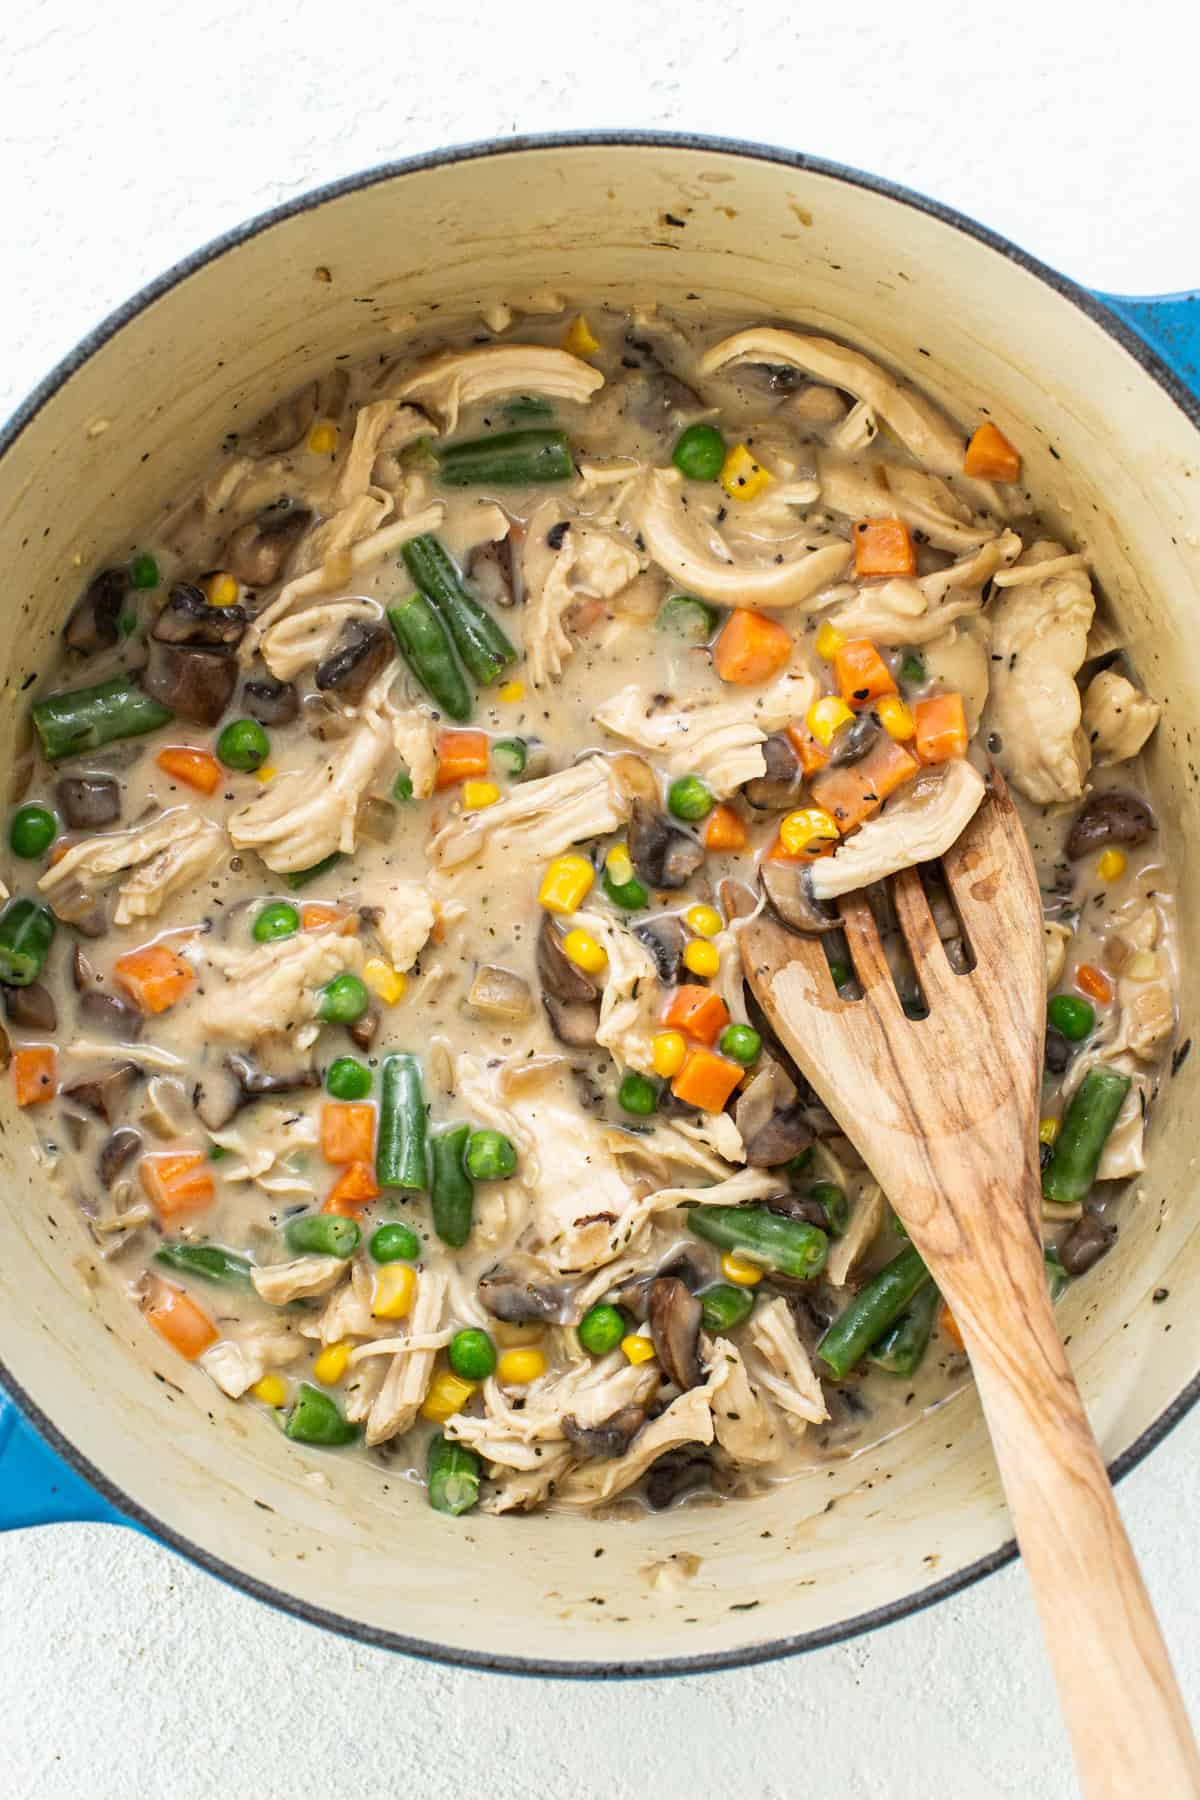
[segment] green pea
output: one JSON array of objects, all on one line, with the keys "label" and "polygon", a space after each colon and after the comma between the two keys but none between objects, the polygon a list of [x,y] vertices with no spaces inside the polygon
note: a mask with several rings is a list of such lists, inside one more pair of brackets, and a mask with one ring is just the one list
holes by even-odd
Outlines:
[{"label": "green pea", "polygon": [[317,1016],[325,1022],[352,1025],[367,1011],[369,1004],[368,992],[363,981],[351,973],[343,973],[334,977],[320,989],[317,1006]]},{"label": "green pea", "polygon": [[245,772],[252,772],[262,767],[268,759],[270,747],[266,732],[256,720],[244,718],[233,721],[222,730],[217,740],[216,753],[219,760],[229,768]]},{"label": "green pea", "polygon": [[618,1346],[626,1333],[628,1323],[625,1314],[617,1306],[603,1302],[595,1305],[584,1315],[577,1329],[577,1335],[581,1346],[589,1355],[598,1356],[606,1355]]},{"label": "green pea", "polygon": [[760,1034],[748,1025],[736,1023],[726,1027],[719,1037],[718,1047],[722,1054],[745,1066],[752,1064],[762,1052],[762,1040]]},{"label": "green pea", "polygon": [[658,1095],[655,1085],[644,1075],[630,1071],[623,1077],[618,1090],[618,1102],[622,1109],[629,1113],[641,1116],[648,1116],[656,1112]]},{"label": "green pea", "polygon": [[256,942],[266,943],[289,937],[299,930],[300,917],[296,908],[285,902],[272,902],[263,907],[256,915],[252,927],[252,936]]},{"label": "green pea", "polygon": [[675,445],[672,456],[673,463],[687,478],[698,480],[715,480],[719,475],[725,459],[725,442],[720,432],[711,424],[696,424],[688,427],[682,432]]},{"label": "green pea", "polygon": [[161,577],[158,565],[153,555],[143,552],[135,557],[130,567],[130,578],[132,586],[137,589],[153,589],[160,585]]},{"label": "green pea", "polygon": [[356,1221],[342,1215],[318,1213],[302,1215],[289,1221],[285,1227],[284,1236],[289,1248],[300,1254],[312,1254],[348,1258],[357,1247],[361,1232]]},{"label": "green pea", "polygon": [[372,1084],[372,1075],[368,1068],[353,1056],[343,1056],[334,1060],[326,1073],[326,1088],[334,1098],[344,1101],[355,1101],[365,1099],[370,1092]]},{"label": "green pea", "polygon": [[602,879],[603,889],[610,900],[624,911],[636,911],[644,909],[648,904],[648,892],[642,883],[635,877],[624,883],[615,882],[606,867]]},{"label": "green pea", "polygon": [[57,835],[58,825],[56,817],[48,808],[35,804],[27,804],[18,809],[11,821],[9,835],[10,846],[16,855],[26,859],[38,858],[47,850]]},{"label": "green pea", "polygon": [[678,593],[668,597],[663,603],[656,618],[656,628],[694,644],[707,644],[716,630],[719,616],[717,609],[695,597],[684,593]]},{"label": "green pea", "polygon": [[396,777],[392,790],[392,799],[398,803],[404,803],[410,801],[414,798],[414,791],[411,777],[407,771],[402,770]]},{"label": "green pea", "polygon": [[922,658],[915,652],[910,650],[903,656],[899,671],[901,680],[914,685],[922,683],[926,678],[926,670]]},{"label": "green pea", "polygon": [[829,964],[830,972],[835,988],[840,991],[849,981],[851,977],[851,971],[848,963],[839,959],[834,959]]},{"label": "green pea", "polygon": [[399,1261],[415,1262],[419,1259],[422,1246],[418,1235],[405,1224],[398,1222],[389,1222],[379,1226],[370,1238],[369,1249],[373,1260],[381,1264]]},{"label": "green pea", "polygon": [[1095,1027],[1095,1010],[1087,1000],[1072,995],[1060,994],[1053,997],[1048,1003],[1047,1012],[1050,1024],[1071,1042],[1079,1042],[1088,1037]]},{"label": "green pea", "polygon": [[675,817],[688,822],[694,822],[704,819],[712,809],[715,802],[713,796],[705,784],[698,777],[689,775],[681,778],[672,783],[668,793],[668,809]]},{"label": "green pea", "polygon": [[493,1129],[472,1130],[467,1145],[465,1161],[468,1173],[475,1180],[503,1179],[512,1175],[517,1167],[517,1154],[512,1142],[505,1134]]},{"label": "green pea", "polygon": [[849,1213],[848,1199],[844,1191],[838,1184],[828,1181],[817,1181],[808,1188],[809,1198],[816,1202],[824,1216],[827,1228],[833,1236],[840,1236],[844,1234],[848,1223]]},{"label": "green pea", "polygon": [[493,1341],[487,1332],[478,1328],[464,1328],[453,1335],[448,1347],[448,1361],[453,1372],[465,1380],[482,1381],[494,1372],[497,1361],[497,1353]]}]

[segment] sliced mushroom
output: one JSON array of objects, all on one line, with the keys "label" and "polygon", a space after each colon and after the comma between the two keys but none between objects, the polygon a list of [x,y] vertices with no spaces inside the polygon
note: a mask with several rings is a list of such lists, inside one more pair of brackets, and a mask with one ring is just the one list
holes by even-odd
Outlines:
[{"label": "sliced mushroom", "polygon": [[84,655],[90,655],[115,646],[119,636],[119,621],[128,588],[129,578],[126,569],[110,568],[96,575],[72,608],[64,628],[64,640],[70,648]]},{"label": "sliced mushroom", "polygon": [[243,703],[248,714],[264,726],[281,726],[291,723],[298,717],[300,705],[298,693],[293,684],[268,677],[248,679],[243,684]]},{"label": "sliced mushroom", "polygon": [[573,1414],[564,1414],[561,1422],[564,1435],[582,1460],[608,1460],[624,1454],[646,1421],[647,1414],[643,1406],[631,1403],[591,1426],[582,1426]]},{"label": "sliced mushroom", "polygon": [[490,604],[512,608],[520,596],[520,557],[515,553],[511,531],[507,537],[479,545],[471,552],[466,565],[466,573],[482,599]]},{"label": "sliced mushroom", "polygon": [[57,1012],[52,993],[40,982],[34,982],[24,987],[5,987],[3,991],[5,1015],[11,1023],[21,1029],[54,1034],[57,1027]]},{"label": "sliced mushroom", "polygon": [[74,989],[78,993],[84,993],[90,990],[96,981],[96,972],[80,947],[76,944],[73,948],[71,956],[71,972]]},{"label": "sliced mushroom", "polygon": [[192,583],[180,583],[171,587],[167,601],[152,627],[151,636],[156,642],[193,648],[236,649],[244,634],[248,623],[248,614],[240,605],[218,606],[211,604],[202,589]]},{"label": "sliced mushroom", "polygon": [[99,1178],[106,1189],[111,1189],[120,1173],[140,1150],[143,1141],[140,1133],[131,1127],[122,1126],[113,1131],[102,1146],[97,1163]]},{"label": "sliced mushroom", "polygon": [[265,509],[255,518],[238,527],[226,542],[221,559],[224,567],[238,580],[251,588],[263,588],[279,580],[289,556],[312,520],[313,512],[284,498]]},{"label": "sliced mushroom", "polygon": [[705,410],[705,403],[695,390],[660,365],[656,364],[629,384],[637,390],[632,409],[639,421],[653,431],[665,431],[673,428],[679,418],[699,414]]},{"label": "sliced mushroom", "polygon": [[830,744],[828,756],[829,763],[834,766],[844,766],[858,761],[870,750],[881,728],[875,715],[868,711],[858,715],[852,720],[845,723],[835,734]]},{"label": "sliced mushroom", "polygon": [[772,1055],[764,1054],[738,1096],[734,1109],[734,1121],[744,1142],[749,1142],[767,1125],[776,1113],[792,1105],[798,1091],[784,1067]]},{"label": "sliced mushroom", "polygon": [[551,994],[544,993],[543,1004],[554,1035],[558,1041],[570,1048],[588,1048],[595,1044],[600,1018],[599,1002],[575,1001],[561,1001]]},{"label": "sliced mushroom", "polygon": [[370,1008],[356,1021],[347,1027],[348,1035],[360,1048],[367,1049],[372,1045],[380,1027],[381,1019],[378,1009]]},{"label": "sliced mushroom", "polygon": [[262,1098],[282,1095],[318,1087],[321,1081],[317,1070],[308,1066],[286,1071],[268,1071],[261,1068],[248,1056],[236,1052],[226,1059],[227,1066],[237,1081],[244,1097],[243,1104],[249,1104]]},{"label": "sliced mushroom", "polygon": [[564,1002],[594,1002],[598,1000],[599,990],[595,982],[565,955],[561,934],[549,914],[545,914],[539,932],[537,951],[537,970],[545,995]]},{"label": "sliced mushroom", "polygon": [[144,1015],[134,1007],[114,995],[90,989],[82,994],[78,1008],[80,1020],[91,1029],[117,1039],[133,1042],[140,1038],[144,1027]]},{"label": "sliced mushroom", "polygon": [[679,982],[683,952],[690,936],[677,916],[668,913],[634,927],[634,935],[649,949],[654,960],[657,978],[663,986],[673,986]]},{"label": "sliced mushroom", "polygon": [[315,672],[315,686],[322,692],[332,691],[350,704],[357,704],[373,681],[384,670],[395,654],[395,642],[390,630],[380,626],[351,621],[344,629],[332,654],[319,664]]},{"label": "sliced mushroom", "polygon": [[482,1305],[493,1317],[510,1324],[531,1323],[566,1323],[570,1312],[570,1295],[565,1287],[536,1282],[525,1275],[518,1266],[497,1266],[484,1274],[478,1284],[478,1294]]},{"label": "sliced mushroom", "polygon": [[1150,807],[1141,797],[1127,790],[1107,789],[1091,795],[1074,820],[1066,839],[1066,855],[1074,861],[1108,844],[1118,844],[1133,847],[1146,842],[1157,829],[1157,821]]},{"label": "sliced mushroom", "polygon": [[117,822],[121,812],[119,784],[112,776],[89,774],[63,777],[56,783],[56,797],[59,809],[69,827],[78,830],[95,830]]},{"label": "sliced mushroom", "polygon": [[236,657],[221,651],[183,647],[157,641],[151,645],[150,659],[141,679],[143,689],[184,721],[211,726],[219,720],[228,705],[237,682],[238,666]]},{"label": "sliced mushroom", "polygon": [[757,1167],[773,1168],[800,1154],[812,1144],[814,1135],[802,1107],[795,1105],[779,1110],[746,1141],[746,1155],[748,1164]]},{"label": "sliced mushroom", "polygon": [[318,404],[318,387],[316,381],[310,381],[278,403],[254,425],[244,438],[243,447],[248,454],[257,457],[280,453],[292,449],[304,438],[316,416]]},{"label": "sliced mushroom", "polygon": [[698,1347],[701,1321],[701,1304],[680,1278],[668,1275],[658,1277],[650,1287],[647,1303],[647,1317],[659,1362],[669,1380],[683,1390],[700,1385],[704,1378]]},{"label": "sliced mushroom", "polygon": [[765,774],[744,784],[742,791],[747,802],[758,811],[783,811],[798,805],[804,776],[798,758],[788,738],[781,734],[771,734],[760,747],[766,766]]},{"label": "sliced mushroom", "polygon": [[142,1072],[136,1063],[123,1061],[96,1075],[75,1081],[62,1089],[63,1096],[86,1108],[111,1124],[123,1109],[135,1083],[141,1079]]},{"label": "sliced mushroom", "polygon": [[236,1053],[227,1057],[223,1066],[217,1069],[207,1069],[192,1089],[191,1105],[207,1129],[215,1131],[226,1127],[238,1112],[262,1098],[286,1094],[319,1086],[317,1070],[307,1067],[285,1072],[272,1072],[261,1069],[250,1057]]},{"label": "sliced mushroom", "polygon": [[758,900],[753,889],[746,883],[734,877],[726,877],[719,883],[719,896],[722,908],[728,920],[750,917],[757,910]]},{"label": "sliced mushroom", "polygon": [[790,1193],[772,1198],[764,1202],[767,1210],[795,1221],[810,1224],[823,1231],[828,1231],[828,1221],[818,1202],[806,1194]]},{"label": "sliced mushroom", "polygon": [[532,1009],[532,997],[528,983],[512,971],[500,965],[482,964],[478,969],[467,997],[468,1005],[476,1012],[506,1021],[515,1021],[528,1017]]},{"label": "sliced mushroom", "polygon": [[770,905],[783,922],[801,932],[819,933],[839,929],[841,924],[840,916],[821,907],[812,894],[807,866],[773,859],[765,859],[760,866],[762,884]]},{"label": "sliced mushroom", "polygon": [[660,889],[675,890],[684,886],[704,861],[704,850],[697,841],[670,826],[663,815],[639,798],[633,802],[627,837],[629,852],[639,876],[650,885]]},{"label": "sliced mushroom", "polygon": [[1105,1223],[1095,1213],[1085,1212],[1059,1246],[1059,1259],[1069,1275],[1076,1276],[1084,1274],[1110,1249],[1117,1235],[1116,1227]]},{"label": "sliced mushroom", "polygon": [[644,1481],[645,1498],[652,1510],[660,1511],[672,1505],[690,1493],[711,1485],[713,1468],[710,1452],[698,1445],[686,1445],[663,1454],[650,1467]]}]

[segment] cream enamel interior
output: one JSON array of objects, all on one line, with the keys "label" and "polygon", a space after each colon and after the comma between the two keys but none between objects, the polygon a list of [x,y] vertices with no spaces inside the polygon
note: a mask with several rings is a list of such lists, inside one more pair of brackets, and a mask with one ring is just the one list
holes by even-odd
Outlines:
[{"label": "cream enamel interior", "polygon": [[[542,292],[688,304],[825,328],[890,361],[962,417],[983,406],[1020,441],[1033,490],[1060,496],[1063,531],[1084,544],[1146,686],[1166,704],[1150,765],[1181,893],[1181,964],[1193,984],[1200,966],[1187,844],[1199,827],[1191,738],[1200,710],[1190,639],[1200,590],[1200,437],[1181,411],[1112,337],[1032,273],[930,214],[828,175],[703,148],[574,145],[528,149],[399,174],[279,222],[199,268],[131,320],[48,400],[0,463],[0,525],[12,625],[4,655],[0,756],[25,731],[21,684],[43,666],[79,580],[180,482],[200,471],[225,433],[342,351],[367,352],[437,318],[472,318],[487,301],[527,302]],[[334,1497],[318,1453],[262,1433],[204,1377],[159,1348],[114,1285],[86,1278],[92,1255],[82,1222],[47,1200],[29,1156],[31,1129],[4,1101],[4,1257],[0,1259],[0,1362],[84,1457],[170,1531],[294,1601],[446,1651],[570,1664],[723,1655],[829,1628],[934,1585],[1005,1543],[1010,1531],[972,1392],[875,1451],[787,1485],[772,1498],[610,1524],[568,1517],[444,1519],[428,1512],[422,1492],[343,1463]],[[1123,1453],[1196,1375],[1200,1362],[1190,1114],[1200,1062],[1192,1057],[1159,1096],[1149,1166],[1113,1254],[1069,1294],[1059,1312],[1106,1455]],[[1181,999],[1184,1037],[1194,1002],[1186,986]]]}]

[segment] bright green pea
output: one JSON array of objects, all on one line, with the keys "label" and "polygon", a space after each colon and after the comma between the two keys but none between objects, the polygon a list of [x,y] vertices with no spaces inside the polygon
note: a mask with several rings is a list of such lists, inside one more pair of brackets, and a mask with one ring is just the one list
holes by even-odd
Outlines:
[{"label": "bright green pea", "polygon": [[448,1347],[448,1361],[453,1372],[465,1380],[482,1381],[494,1372],[497,1361],[497,1353],[493,1341],[487,1332],[478,1328],[464,1328],[453,1335]]},{"label": "bright green pea", "polygon": [[130,566],[130,578],[132,586],[136,589],[152,589],[160,586],[161,576],[156,559],[149,553],[143,552],[136,556]]},{"label": "bright green pea", "polygon": [[267,761],[270,749],[269,739],[261,724],[249,717],[233,721],[222,730],[216,743],[216,754],[220,761],[231,769],[246,772],[256,771]]},{"label": "bright green pea", "polygon": [[752,1064],[762,1052],[762,1040],[760,1034],[748,1025],[736,1023],[726,1027],[719,1037],[718,1046],[721,1053],[746,1066]]},{"label": "bright green pea", "polygon": [[465,1161],[468,1173],[475,1180],[504,1179],[513,1174],[517,1166],[516,1150],[511,1141],[505,1134],[493,1129],[478,1129],[471,1132],[467,1145]]},{"label": "bright green pea", "polygon": [[658,1095],[655,1085],[644,1075],[630,1071],[623,1077],[618,1090],[618,1104],[627,1112],[641,1116],[648,1116],[656,1112]]},{"label": "bright green pea", "polygon": [[10,845],[15,854],[26,859],[34,859],[44,854],[56,837],[58,830],[57,818],[50,810],[40,805],[31,803],[23,806],[14,814],[10,825],[9,838]]},{"label": "bright green pea", "polygon": [[839,959],[834,959],[829,963],[830,973],[835,987],[840,991],[849,981],[851,977],[851,971],[848,963]]},{"label": "bright green pea", "polygon": [[257,914],[252,925],[252,935],[255,941],[262,943],[272,942],[292,935],[299,930],[300,917],[296,908],[285,902],[272,902],[263,907]]},{"label": "bright green pea", "polygon": [[673,463],[687,478],[698,480],[714,480],[719,476],[726,454],[725,442],[720,432],[710,424],[694,424],[684,430],[676,442],[672,456]]},{"label": "bright green pea", "polygon": [[585,1314],[577,1329],[577,1335],[582,1348],[590,1355],[601,1356],[609,1353],[619,1345],[627,1331],[627,1320],[620,1308],[608,1303],[597,1303]]},{"label": "bright green pea", "polygon": [[1087,1000],[1072,995],[1060,994],[1053,997],[1048,1003],[1047,1012],[1050,1024],[1071,1042],[1079,1042],[1088,1037],[1095,1028],[1095,1010]]},{"label": "bright green pea", "polygon": [[365,1099],[372,1088],[372,1075],[368,1068],[353,1056],[343,1056],[334,1060],[326,1073],[326,1088],[334,1098],[344,1101],[355,1101]]},{"label": "bright green pea", "polygon": [[414,796],[414,791],[411,776],[403,769],[396,777],[393,785],[392,794],[393,800],[399,803],[411,801]]},{"label": "bright green pea", "polygon": [[668,793],[668,809],[675,817],[688,822],[696,822],[706,817],[714,805],[714,797],[705,784],[698,777],[689,775],[681,778],[672,783]]},{"label": "bright green pea", "polygon": [[914,685],[922,683],[926,677],[926,670],[922,658],[912,650],[906,652],[901,662],[899,672],[902,681]]},{"label": "bright green pea", "polygon": [[419,1259],[421,1252],[421,1242],[417,1234],[401,1222],[389,1222],[379,1226],[373,1234],[369,1242],[370,1255],[378,1263],[383,1264],[399,1261],[415,1262]]},{"label": "bright green pea", "polygon": [[339,1024],[353,1024],[367,1011],[369,1003],[368,991],[361,979],[351,973],[343,973],[334,977],[320,989],[317,1006],[317,1016],[324,1021]]}]

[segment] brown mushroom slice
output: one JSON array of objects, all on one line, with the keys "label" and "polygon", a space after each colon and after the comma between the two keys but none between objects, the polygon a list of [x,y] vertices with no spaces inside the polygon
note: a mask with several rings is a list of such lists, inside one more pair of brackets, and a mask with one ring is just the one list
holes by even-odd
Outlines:
[{"label": "brown mushroom slice", "polygon": [[569,1048],[589,1048],[595,1045],[600,1019],[599,1002],[575,1001],[561,1001],[549,993],[543,995],[543,1004],[555,1038]]},{"label": "brown mushroom slice", "polygon": [[249,1104],[262,1098],[283,1095],[318,1087],[321,1080],[316,1069],[308,1066],[282,1071],[264,1070],[247,1055],[235,1053],[227,1056],[226,1065],[238,1083],[243,1097],[242,1105]]},{"label": "brown mushroom slice", "polygon": [[773,1168],[799,1155],[813,1143],[814,1135],[802,1106],[791,1106],[778,1111],[745,1142],[747,1163],[755,1167]]},{"label": "brown mushroom slice", "polygon": [[771,907],[784,923],[803,933],[821,933],[840,929],[842,921],[837,913],[825,910],[814,898],[809,881],[807,865],[767,857],[761,862],[760,871],[763,888]]},{"label": "brown mushroom slice", "polygon": [[639,876],[652,887],[671,891],[682,888],[703,863],[704,851],[698,842],[669,825],[665,817],[640,797],[633,802],[627,836],[629,853]]},{"label": "brown mushroom slice", "polygon": [[5,987],[3,991],[5,1014],[10,1023],[21,1029],[51,1034],[57,1030],[57,1010],[52,994],[42,982],[34,982],[24,987]]},{"label": "brown mushroom slice", "polygon": [[495,1266],[484,1274],[477,1285],[480,1303],[495,1318],[510,1324],[539,1323],[567,1323],[570,1312],[570,1297],[568,1288],[534,1280],[523,1272],[519,1265]]},{"label": "brown mushroom slice", "polygon": [[1094,1213],[1085,1212],[1059,1246],[1059,1259],[1069,1275],[1076,1277],[1085,1273],[1108,1252],[1117,1236],[1116,1227],[1106,1223]]},{"label": "brown mushroom slice", "polygon": [[310,381],[278,403],[259,419],[244,437],[241,446],[249,456],[260,457],[285,452],[296,447],[305,436],[317,415],[318,401],[318,383]]},{"label": "brown mushroom slice", "polygon": [[719,897],[722,909],[727,920],[732,920],[749,917],[757,910],[758,900],[754,890],[745,882],[733,877],[726,877],[719,884]]},{"label": "brown mushroom slice", "polygon": [[752,779],[744,784],[742,792],[748,804],[760,811],[783,811],[798,806],[804,779],[799,760],[788,738],[781,734],[771,734],[760,746],[766,767],[764,775]]},{"label": "brown mushroom slice", "polygon": [[699,1445],[686,1445],[666,1452],[652,1464],[644,1479],[643,1489],[648,1504],[653,1511],[661,1511],[673,1505],[688,1494],[712,1485],[713,1466],[710,1451]]},{"label": "brown mushroom slice", "polygon": [[829,1229],[828,1220],[818,1201],[805,1194],[790,1193],[778,1196],[764,1202],[767,1210],[794,1221],[812,1225],[826,1233]]},{"label": "brown mushroom slice", "polygon": [[537,951],[537,971],[545,994],[557,1000],[565,1002],[597,1002],[600,992],[595,982],[565,955],[562,936],[550,915],[545,914],[539,932]]},{"label": "brown mushroom slice", "polygon": [[86,656],[116,646],[119,635],[119,622],[129,584],[128,572],[124,569],[109,568],[96,575],[73,606],[64,628],[64,638],[69,648]]},{"label": "brown mushroom slice", "polygon": [[70,961],[73,986],[77,993],[84,993],[90,990],[97,980],[96,972],[79,945],[74,945]]},{"label": "brown mushroom slice", "polygon": [[533,1005],[529,984],[523,978],[501,965],[483,964],[478,968],[467,997],[467,1002],[472,1010],[483,1015],[507,1021],[518,1021],[529,1016]]},{"label": "brown mushroom slice", "polygon": [[646,1421],[646,1410],[642,1405],[630,1404],[619,1409],[594,1425],[582,1426],[573,1414],[564,1414],[561,1423],[564,1434],[580,1460],[608,1460],[624,1454]]},{"label": "brown mushroom slice", "polygon": [[677,1275],[659,1276],[650,1287],[647,1302],[647,1317],[659,1362],[668,1379],[683,1391],[700,1385],[705,1378],[698,1348],[702,1311],[700,1302]]},{"label": "brown mushroom slice", "polygon": [[248,614],[240,605],[220,606],[211,604],[203,590],[192,583],[179,583],[170,588],[168,599],[150,631],[154,642],[194,648],[233,649],[240,644],[248,623]]},{"label": "brown mushroom slice", "polygon": [[357,1046],[367,1050],[373,1043],[380,1027],[381,1017],[378,1009],[370,1008],[356,1021],[347,1027],[348,1035]]},{"label": "brown mushroom slice", "polygon": [[380,626],[351,621],[343,630],[333,651],[316,669],[314,680],[318,691],[336,693],[339,698],[352,704],[360,702],[371,683],[387,666],[395,654],[395,642],[390,630]]},{"label": "brown mushroom slice", "polygon": [[300,702],[296,688],[292,684],[268,677],[248,679],[243,684],[243,703],[248,714],[264,726],[282,726],[293,722],[299,716]]},{"label": "brown mushroom slice", "polygon": [[482,600],[490,604],[510,608],[517,602],[520,571],[520,558],[515,554],[511,534],[506,538],[485,543],[472,550],[466,564],[466,574]]},{"label": "brown mushroom slice", "polygon": [[78,1006],[79,1020],[91,1029],[120,1040],[135,1042],[142,1034],[145,1021],[144,1016],[138,1009],[111,994],[90,989],[82,994]]},{"label": "brown mushroom slice", "polygon": [[1146,842],[1157,829],[1157,821],[1149,805],[1138,795],[1127,790],[1107,789],[1091,794],[1076,817],[1066,838],[1066,855],[1073,861],[1112,843],[1134,848]]},{"label": "brown mushroom slice", "polygon": [[167,707],[181,720],[207,726],[216,724],[228,706],[237,682],[238,666],[236,658],[224,652],[153,641],[148,664],[141,677],[141,684],[146,693]]},{"label": "brown mushroom slice", "polygon": [[93,774],[63,776],[56,784],[56,798],[59,810],[68,826],[76,830],[97,830],[119,821],[121,809],[119,784],[112,776]]},{"label": "brown mushroom slice", "polygon": [[868,711],[859,714],[836,731],[829,747],[828,761],[831,766],[846,766],[862,759],[871,748],[881,728],[874,714]]},{"label": "brown mushroom slice", "polygon": [[229,537],[222,553],[223,567],[240,582],[251,588],[264,588],[280,580],[288,558],[313,519],[312,511],[285,498],[266,508],[255,518],[239,526]]},{"label": "brown mushroom slice", "polygon": [[776,1113],[792,1105],[796,1099],[797,1089],[784,1067],[772,1055],[764,1053],[740,1092],[734,1107],[734,1121],[744,1142],[748,1142],[767,1125]]},{"label": "brown mushroom slice", "polygon": [[672,986],[679,983],[683,953],[690,936],[677,915],[665,914],[634,927],[634,936],[648,948],[654,960],[657,978],[663,986]]},{"label": "brown mushroom slice", "polygon": [[93,1076],[76,1080],[62,1088],[63,1096],[86,1108],[111,1124],[123,1109],[133,1087],[142,1077],[142,1070],[133,1062],[123,1061]]},{"label": "brown mushroom slice", "polygon": [[97,1163],[97,1171],[102,1184],[110,1190],[121,1172],[141,1149],[143,1140],[140,1133],[131,1127],[123,1126],[114,1130],[105,1141],[100,1151]]}]

